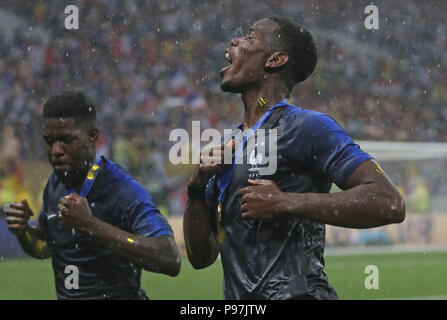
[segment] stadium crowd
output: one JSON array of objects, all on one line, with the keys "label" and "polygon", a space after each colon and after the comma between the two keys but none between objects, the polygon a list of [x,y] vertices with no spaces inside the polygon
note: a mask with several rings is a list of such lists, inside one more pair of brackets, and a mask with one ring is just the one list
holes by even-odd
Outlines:
[{"label": "stadium crowd", "polygon": [[[220,91],[218,72],[226,63],[224,51],[232,37],[246,33],[246,27],[258,19],[271,15],[283,15],[294,19],[310,29],[315,36],[319,53],[318,68],[311,78],[296,88],[292,100],[295,104],[329,114],[342,124],[353,138],[362,140],[447,142],[447,75],[443,71],[447,66],[447,27],[443,22],[446,3],[439,1],[376,1],[380,15],[380,30],[367,30],[364,25],[366,1],[338,1],[233,0],[229,1],[167,0],[162,1],[116,0],[29,1],[21,0],[3,0],[0,9],[13,13],[26,22],[10,37],[0,35],[0,119],[2,145],[14,144],[15,149],[1,159],[3,178],[11,173],[20,175],[19,164],[26,159],[45,159],[40,123],[41,110],[44,99],[62,90],[82,90],[98,104],[102,135],[99,145],[100,152],[116,161],[142,181],[165,212],[180,214],[184,198],[184,186],[193,166],[173,166],[167,157],[174,142],[169,141],[169,132],[175,128],[190,128],[192,120],[200,120],[202,130],[208,127],[221,129],[234,127],[240,118],[242,110],[238,99]],[[79,6],[80,30],[64,29],[64,8],[68,3]],[[50,33],[48,40],[29,31],[38,25]]]}]

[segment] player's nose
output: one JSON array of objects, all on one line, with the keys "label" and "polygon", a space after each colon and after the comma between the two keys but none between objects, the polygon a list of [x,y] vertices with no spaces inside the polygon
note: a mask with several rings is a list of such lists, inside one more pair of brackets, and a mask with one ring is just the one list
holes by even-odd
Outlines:
[{"label": "player's nose", "polygon": [[230,45],[233,47],[235,47],[240,44],[239,43],[240,39],[237,37],[236,37],[232,39],[230,43]]},{"label": "player's nose", "polygon": [[64,151],[63,144],[57,141],[55,141],[51,146],[50,152],[51,154],[54,158],[58,158],[64,155]]}]

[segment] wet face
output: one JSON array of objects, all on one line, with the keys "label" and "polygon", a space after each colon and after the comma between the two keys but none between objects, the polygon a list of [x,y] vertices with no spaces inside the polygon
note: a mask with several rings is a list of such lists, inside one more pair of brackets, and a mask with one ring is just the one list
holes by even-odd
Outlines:
[{"label": "wet face", "polygon": [[230,64],[220,71],[220,75],[222,79],[221,85],[221,89],[228,92],[241,93],[247,88],[258,85],[264,81],[266,72],[266,62],[274,51],[277,32],[279,28],[278,24],[271,20],[267,19],[262,19],[255,23],[249,30],[246,36],[233,39],[230,44],[230,48],[226,50],[225,56]]},{"label": "wet face", "polygon": [[43,137],[46,143],[46,151],[50,162],[57,176],[64,183],[73,186],[82,183],[90,166],[90,162],[92,161],[96,151],[95,146],[98,136],[98,129],[88,129],[73,118],[45,118],[43,125]]}]

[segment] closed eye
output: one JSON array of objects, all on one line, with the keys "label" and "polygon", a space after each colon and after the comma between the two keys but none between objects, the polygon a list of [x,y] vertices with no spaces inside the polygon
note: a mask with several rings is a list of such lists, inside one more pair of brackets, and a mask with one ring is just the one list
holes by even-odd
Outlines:
[{"label": "closed eye", "polygon": [[60,141],[66,144],[68,144],[74,141],[74,137],[71,135],[64,135],[59,138]]},{"label": "closed eye", "polygon": [[254,39],[255,37],[254,30],[250,28],[247,33],[246,37],[244,38],[250,39]]},{"label": "closed eye", "polygon": [[44,139],[47,145],[51,145],[54,141],[52,138],[46,137],[44,135]]},{"label": "closed eye", "polygon": [[44,136],[44,139],[48,145],[52,145],[55,141],[59,141],[65,144],[68,144],[74,141],[74,137],[71,135],[64,135],[53,138],[49,138],[51,137]]}]

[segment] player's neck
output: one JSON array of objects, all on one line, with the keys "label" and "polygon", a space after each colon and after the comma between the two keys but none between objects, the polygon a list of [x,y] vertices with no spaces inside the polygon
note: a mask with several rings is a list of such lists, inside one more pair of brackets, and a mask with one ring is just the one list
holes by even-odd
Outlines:
[{"label": "player's neck", "polygon": [[95,160],[96,154],[93,154],[90,158],[86,163],[86,164],[79,173],[76,177],[80,177],[77,179],[69,183],[69,187],[70,187],[79,193],[81,190],[87,177],[89,171]]},{"label": "player's neck", "polygon": [[243,102],[244,106],[244,112],[243,125],[244,129],[253,127],[256,123],[269,108],[289,97],[289,90],[284,86],[278,86],[268,85],[261,88],[256,88],[247,90],[243,92],[241,98]]}]

